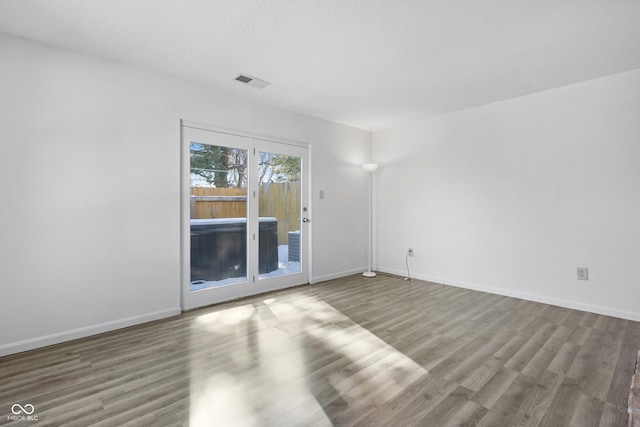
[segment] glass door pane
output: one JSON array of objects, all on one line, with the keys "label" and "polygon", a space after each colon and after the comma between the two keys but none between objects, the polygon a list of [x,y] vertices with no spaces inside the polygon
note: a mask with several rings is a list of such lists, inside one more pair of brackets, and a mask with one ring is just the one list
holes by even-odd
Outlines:
[{"label": "glass door pane", "polygon": [[263,279],[297,273],[301,273],[301,212],[302,208],[301,197],[301,170],[302,158],[295,156],[260,151],[258,165],[259,201],[258,205],[259,211],[259,278]]},{"label": "glass door pane", "polygon": [[256,257],[253,253],[254,218],[257,207],[250,187],[255,180],[252,164],[254,140],[245,137],[183,126],[181,150],[182,190],[182,275],[182,309],[190,309],[251,294]]},{"label": "glass door pane", "polygon": [[190,232],[191,236],[190,251],[190,291],[233,284],[247,281],[247,232],[248,150],[233,147],[214,145],[200,142],[190,141]]}]

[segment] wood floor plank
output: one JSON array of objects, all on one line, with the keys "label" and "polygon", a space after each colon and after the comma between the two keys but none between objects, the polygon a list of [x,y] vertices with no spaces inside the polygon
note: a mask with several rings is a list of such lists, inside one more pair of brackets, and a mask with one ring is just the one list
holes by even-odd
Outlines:
[{"label": "wood floor plank", "polygon": [[561,325],[573,330],[574,329],[579,325],[581,320],[585,313],[581,311],[574,310],[570,310],[570,314],[569,315],[564,321]]},{"label": "wood floor plank", "polygon": [[[474,352],[469,354],[457,361],[457,366],[452,366],[447,369],[448,373],[444,377],[450,380],[466,387],[464,383],[471,377],[477,378],[475,374],[493,357],[496,351],[500,349],[515,336],[516,331],[509,331],[495,336],[491,339],[487,340],[486,344]],[[478,389],[474,387],[467,387],[474,391]],[[470,381],[471,385],[475,383]],[[433,369],[431,372],[434,373]]]},{"label": "wood floor plank", "polygon": [[522,370],[524,374],[534,377],[544,374],[548,369],[551,363],[559,353],[560,350],[569,334],[569,329],[560,325],[542,346],[541,346],[539,351],[533,356]]},{"label": "wood floor plank", "polygon": [[580,346],[584,345],[588,337],[591,332],[592,328],[587,327],[579,324],[579,325],[575,327],[572,333],[568,339],[568,341],[576,345]]},{"label": "wood floor plank", "polygon": [[[0,358],[0,412],[15,403],[34,405],[39,426],[167,426],[222,425],[245,426],[271,425],[446,426],[626,426],[626,399],[640,341],[640,323],[626,320],[422,281],[381,274],[370,280],[357,275],[317,284],[278,291],[187,312],[174,317],[45,348]],[[11,424],[6,414],[0,413],[0,425]]]},{"label": "wood floor plank", "polygon": [[566,376],[562,383],[554,395],[553,399],[546,412],[545,416],[541,423],[546,426],[558,426],[558,427],[570,425],[570,422],[579,403],[582,392],[577,381]]},{"label": "wood floor plank", "polygon": [[576,357],[579,352],[581,347],[570,342],[564,342],[557,352],[547,368],[550,372],[554,372],[560,374],[565,375],[568,370],[573,364]]},{"label": "wood floor plank", "polygon": [[601,417],[599,427],[624,427],[628,426],[628,415],[627,408],[622,406],[618,406],[608,402],[605,402],[603,406],[602,416]]},{"label": "wood floor plank", "polygon": [[377,426],[381,427],[393,425],[416,425],[420,419],[424,416],[450,393],[457,388],[457,385],[442,378],[427,374],[411,385],[403,395],[397,396],[379,407],[360,420],[356,425],[363,427],[370,427]]},{"label": "wood floor plank", "polygon": [[605,403],[602,401],[595,398],[589,397],[585,394],[579,394],[575,410],[569,424],[573,426],[595,427],[599,427]]},{"label": "wood floor plank", "polygon": [[487,410],[469,400],[473,392],[463,387],[459,386],[452,391],[421,419],[418,421],[418,425],[431,426],[460,425],[472,425],[477,424]]},{"label": "wood floor plank", "polygon": [[559,327],[545,322],[541,325],[532,336],[524,345],[505,365],[511,369],[518,371],[522,371],[533,358],[541,349],[546,342],[547,342]]},{"label": "wood floor plank", "polygon": [[507,390],[519,375],[519,372],[507,368],[501,367],[496,370],[495,372],[472,397],[471,400],[487,408],[492,408],[496,401],[502,397]]},{"label": "wood floor plank", "polygon": [[528,405],[527,401],[528,397],[535,393],[535,391],[538,386],[535,380],[523,374],[519,374],[515,379],[498,398],[484,417],[479,422],[478,426],[511,426],[515,425],[522,412],[522,407]]},{"label": "wood floor plank", "polygon": [[[555,393],[562,383],[563,377],[557,374],[550,372],[545,372],[539,374],[534,377],[530,376],[527,379],[530,384],[535,384],[530,389],[525,398],[512,419],[512,425],[533,426],[540,425],[542,420],[545,416],[551,401],[553,400]],[[519,378],[525,378],[524,375]]]}]

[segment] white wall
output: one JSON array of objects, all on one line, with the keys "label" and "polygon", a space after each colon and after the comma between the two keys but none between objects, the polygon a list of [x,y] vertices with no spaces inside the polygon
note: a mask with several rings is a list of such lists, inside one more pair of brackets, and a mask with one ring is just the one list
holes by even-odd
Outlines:
[{"label": "white wall", "polygon": [[[2,197],[0,208],[0,247],[3,259],[0,271],[0,355],[6,354],[179,313],[180,302],[179,199],[179,119],[312,143],[312,187],[313,281],[364,270],[366,263],[361,251],[367,246],[366,213],[367,180],[358,165],[370,157],[371,133],[227,96],[196,85],[147,71],[1,35],[2,66],[0,70],[0,174]],[[326,200],[318,200],[319,189],[326,190]]]},{"label": "white wall", "polygon": [[[377,174],[377,266],[381,270],[405,275],[405,252],[408,247],[415,247],[415,257],[409,260],[415,276],[434,281],[640,320],[640,291],[638,271],[640,253],[640,70],[629,72],[448,115],[415,122],[409,125],[374,133],[373,144],[374,157],[381,167]],[[575,274],[578,266],[589,268],[589,281],[578,281]]]}]

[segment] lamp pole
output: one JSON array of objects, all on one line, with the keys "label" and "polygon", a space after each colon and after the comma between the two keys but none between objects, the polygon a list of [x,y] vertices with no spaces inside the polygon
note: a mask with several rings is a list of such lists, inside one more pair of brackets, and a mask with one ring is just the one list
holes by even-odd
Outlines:
[{"label": "lamp pole", "polygon": [[370,278],[376,277],[376,273],[372,271],[371,272],[372,266],[372,202],[373,172],[377,169],[378,165],[375,163],[366,163],[362,165],[363,169],[369,173],[369,184],[368,207],[368,216],[369,214],[368,223],[368,271],[364,272],[362,276]]}]

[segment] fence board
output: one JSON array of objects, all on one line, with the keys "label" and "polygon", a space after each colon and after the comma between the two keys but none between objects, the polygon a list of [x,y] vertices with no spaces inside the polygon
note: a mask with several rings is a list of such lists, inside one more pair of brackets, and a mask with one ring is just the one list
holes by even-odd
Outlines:
[{"label": "fence board", "polygon": [[288,231],[295,231],[300,229],[300,183],[285,183],[269,184],[260,186],[259,193],[259,216],[274,217],[278,220],[278,240],[279,244],[288,244]]},{"label": "fence board", "polygon": [[[274,183],[260,186],[258,192],[259,205],[258,209],[260,217],[275,217],[278,222],[278,244],[288,244],[288,232],[299,230],[300,226],[300,183]],[[246,217],[246,199],[247,189],[225,188],[191,187],[191,218],[195,219],[214,218],[237,218]]]}]

